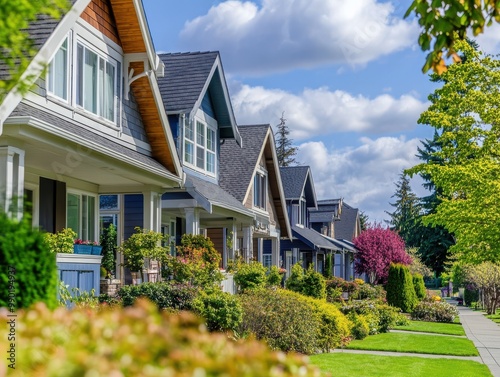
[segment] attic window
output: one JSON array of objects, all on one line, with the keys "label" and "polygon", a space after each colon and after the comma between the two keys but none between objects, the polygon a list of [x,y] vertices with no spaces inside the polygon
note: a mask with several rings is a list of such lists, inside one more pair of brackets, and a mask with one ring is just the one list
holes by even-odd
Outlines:
[{"label": "attic window", "polygon": [[214,175],[216,174],[216,155],[217,135],[215,127],[197,118],[194,122],[186,122],[184,129],[184,162],[199,171]]},{"label": "attic window", "polygon": [[68,38],[66,38],[48,66],[47,77],[47,89],[49,93],[66,101],[68,101],[68,57],[69,53],[68,48]]},{"label": "attic window", "polygon": [[254,207],[260,208],[266,210],[266,196],[267,178],[265,174],[261,172],[256,172],[254,179]]}]

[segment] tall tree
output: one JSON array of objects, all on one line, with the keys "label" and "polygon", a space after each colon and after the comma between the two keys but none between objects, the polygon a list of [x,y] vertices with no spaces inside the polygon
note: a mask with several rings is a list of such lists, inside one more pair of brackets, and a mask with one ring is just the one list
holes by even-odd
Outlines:
[{"label": "tall tree", "polygon": [[421,207],[419,199],[412,189],[410,183],[410,179],[405,173],[401,173],[399,177],[399,181],[395,183],[396,187],[396,191],[392,197],[396,199],[394,203],[389,204],[395,208],[394,212],[384,211],[392,218],[388,222],[392,230],[396,231],[404,240],[407,247],[413,247],[417,246],[419,242],[416,230],[418,226],[421,211]]},{"label": "tall tree", "polygon": [[284,111],[280,119],[280,124],[277,125],[276,138],[276,149],[279,167],[286,167],[296,165],[298,164],[295,159],[298,149],[292,145],[293,140],[288,137],[290,132],[286,124],[286,120],[284,117]]},{"label": "tall tree", "polygon": [[405,252],[405,244],[403,240],[396,232],[384,227],[380,224],[374,224],[364,231],[357,237],[353,241],[358,250],[356,254],[354,263],[355,269],[358,274],[366,273],[371,283],[379,283],[384,282],[387,278],[389,267],[391,263],[398,263],[407,265],[412,262],[411,257]]},{"label": "tall tree", "polygon": [[367,229],[369,224],[369,217],[364,211],[360,211],[359,216],[361,232]]},{"label": "tall tree", "polygon": [[414,13],[417,18],[422,29],[418,42],[424,52],[430,50],[422,70],[426,72],[431,68],[439,74],[446,70],[445,58],[452,56],[454,61],[461,61],[461,56],[457,53],[460,49],[456,42],[465,40],[470,29],[475,37],[484,31],[484,27],[500,21],[500,3],[489,0],[468,0],[464,1],[450,0],[414,0],[406,12],[405,18]]},{"label": "tall tree", "polygon": [[68,0],[39,0],[35,1],[19,0],[14,1],[0,1],[0,67],[7,72],[7,78],[0,80],[0,103],[7,93],[17,85],[19,90],[24,91],[28,89],[21,78],[29,63],[36,53],[36,50],[32,41],[29,36],[28,31],[29,24],[41,16],[49,16],[55,19],[60,18],[61,14],[70,7]]},{"label": "tall tree", "polygon": [[500,113],[500,61],[488,56],[485,57],[466,42],[458,41],[455,48],[466,57],[464,63],[451,65],[442,75],[443,86],[435,91],[429,98],[432,104],[420,117],[419,123],[430,125],[438,131],[437,141],[440,145],[440,150],[430,154],[443,162],[437,163],[431,161],[417,165],[410,172],[428,175],[438,191],[440,201],[435,211],[425,216],[423,220],[426,225],[441,225],[454,234],[456,243],[449,249],[464,262],[500,261],[500,214],[497,208],[500,198],[499,184],[500,180],[500,125],[498,121]]},{"label": "tall tree", "polygon": [[[445,269],[450,260],[450,254],[449,249],[454,243],[453,235],[449,232],[441,225],[432,226],[423,224],[421,216],[416,232],[419,240],[418,249],[418,254],[426,265],[436,272],[436,275],[440,275]],[[420,199],[424,216],[435,212],[440,202],[440,196],[442,196],[442,189],[436,188],[429,175],[423,172],[420,175],[424,181],[423,186],[430,191],[429,195]],[[441,149],[439,141],[439,133],[435,131],[433,139],[427,139],[422,142],[422,146],[418,148],[418,152],[417,156],[425,163],[434,164],[443,164],[443,159],[438,155]]]}]

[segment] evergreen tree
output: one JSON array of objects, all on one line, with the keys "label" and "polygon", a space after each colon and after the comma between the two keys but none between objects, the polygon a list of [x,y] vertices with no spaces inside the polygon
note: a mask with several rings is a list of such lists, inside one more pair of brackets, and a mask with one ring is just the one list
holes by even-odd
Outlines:
[{"label": "evergreen tree", "polygon": [[360,211],[359,216],[361,232],[367,229],[369,225],[369,218],[367,214],[363,211]]},{"label": "evergreen tree", "polygon": [[409,271],[408,267],[400,264],[391,264],[388,274],[388,281],[386,286],[387,296],[387,303],[392,306],[400,308],[404,313],[410,313],[414,308],[418,302],[417,296],[415,292],[412,275]]},{"label": "evergreen tree", "polygon": [[276,149],[279,167],[284,167],[293,166],[298,164],[295,159],[298,149],[297,147],[293,147],[292,144],[293,140],[288,137],[290,132],[286,124],[286,120],[284,117],[284,111],[280,119],[280,124],[277,125],[276,138]]},{"label": "evergreen tree", "polygon": [[396,198],[395,203],[390,203],[391,206],[395,207],[395,211],[391,213],[387,211],[384,211],[392,218],[388,222],[392,230],[396,231],[403,239],[407,247],[413,247],[418,245],[418,237],[416,237],[416,230],[419,220],[421,209],[420,203],[418,198],[411,188],[409,177],[405,174],[401,172],[399,181],[396,184],[396,193],[391,197]]}]

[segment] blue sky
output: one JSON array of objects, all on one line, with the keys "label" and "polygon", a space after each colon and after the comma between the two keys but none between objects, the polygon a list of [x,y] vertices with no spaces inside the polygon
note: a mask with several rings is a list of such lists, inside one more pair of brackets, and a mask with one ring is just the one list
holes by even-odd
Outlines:
[{"label": "blue sky", "polygon": [[[155,47],[158,52],[220,51],[223,66],[238,124],[278,124],[283,111],[294,143],[300,149],[296,160],[311,167],[318,200],[343,197],[345,202],[365,212],[371,221],[381,221],[388,218],[384,211],[394,211],[390,204],[398,176],[403,170],[420,162],[415,156],[421,139],[431,138],[433,131],[429,126],[417,125],[419,114],[428,106],[427,97],[436,87],[421,70],[425,57],[416,44],[419,31],[416,20],[402,19],[410,0],[382,2],[374,0],[265,0],[259,1],[143,0]],[[482,48],[496,51],[498,30],[489,30],[486,36],[477,40]],[[413,188],[418,195],[425,194],[419,181],[414,181]]]}]

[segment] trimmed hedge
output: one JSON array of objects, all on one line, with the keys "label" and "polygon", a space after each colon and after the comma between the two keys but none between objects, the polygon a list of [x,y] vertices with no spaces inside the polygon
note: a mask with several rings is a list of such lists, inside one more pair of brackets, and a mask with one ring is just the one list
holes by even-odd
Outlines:
[{"label": "trimmed hedge", "polygon": [[422,300],[427,297],[427,292],[424,281],[423,276],[419,274],[416,274],[412,276],[413,284],[416,296],[417,296],[418,300]]},{"label": "trimmed hedge", "polygon": [[0,307],[6,307],[10,310],[29,307],[37,302],[45,302],[49,308],[57,307],[57,291],[58,283],[56,259],[56,254],[51,252],[48,245],[44,234],[37,230],[32,229],[31,225],[26,218],[19,222],[8,218],[5,214],[0,214]]},{"label": "trimmed hedge", "polygon": [[117,293],[117,297],[121,302],[123,306],[130,306],[135,303],[137,299],[143,297],[148,299],[157,305],[158,309],[189,310],[193,310],[193,302],[200,292],[200,289],[188,284],[175,284],[167,282],[148,282],[137,285],[130,285],[121,287]]},{"label": "trimmed hedge", "polygon": [[[22,341],[16,349],[15,369],[9,369],[9,376],[16,377],[47,376],[130,376],[153,377],[167,376],[186,377],[196,376],[257,377],[290,377],[300,375],[306,377],[319,377],[322,373],[315,367],[308,365],[306,357],[294,354],[287,355],[270,351],[264,344],[251,340],[234,342],[224,334],[208,333],[195,316],[189,313],[172,314],[158,311],[155,305],[142,300],[133,307],[106,309],[98,311],[83,309],[68,310],[61,308],[51,311],[41,304],[37,304],[32,310],[18,312],[16,333]],[[9,355],[9,342],[1,341],[0,354]],[[8,321],[4,311],[0,316],[2,322]]]},{"label": "trimmed hedge", "polygon": [[404,313],[411,313],[418,302],[413,283],[412,276],[407,266],[400,264],[391,264],[388,275],[388,280],[386,288],[387,294],[387,301],[389,305],[400,308]]}]

